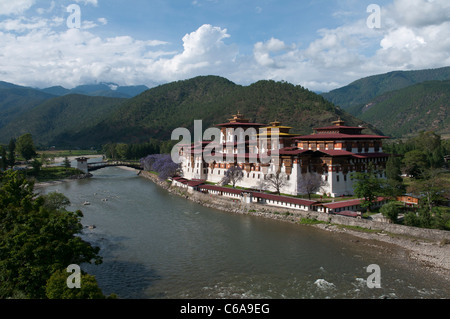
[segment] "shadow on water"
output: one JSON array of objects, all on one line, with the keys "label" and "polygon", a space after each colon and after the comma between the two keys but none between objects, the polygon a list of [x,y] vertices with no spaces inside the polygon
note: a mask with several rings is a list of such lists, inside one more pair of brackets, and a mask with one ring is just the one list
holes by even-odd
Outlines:
[{"label": "shadow on water", "polygon": [[[145,295],[145,290],[149,288],[155,281],[162,280],[155,270],[148,268],[141,264],[128,261],[110,259],[104,257],[103,263],[100,265],[86,264],[81,265],[83,270],[95,276],[100,287],[105,295],[115,294],[122,299],[137,299],[148,298],[149,296]],[[151,296],[155,298],[164,298],[163,294],[158,296]]]},{"label": "shadow on water", "polygon": [[[101,248],[99,254],[103,259],[103,262],[99,265],[85,263],[81,265],[82,270],[94,276],[95,276],[100,288],[105,295],[115,294],[122,299],[135,299],[150,298],[145,294],[145,290],[152,286],[155,282],[161,280],[161,276],[156,271],[141,263],[125,260],[120,260],[120,252],[123,248],[121,243],[129,238],[121,236],[108,237],[106,238],[100,235],[85,230],[82,236],[83,240],[90,242],[92,246]],[[156,296],[149,296],[152,298],[164,298],[163,293]]]}]

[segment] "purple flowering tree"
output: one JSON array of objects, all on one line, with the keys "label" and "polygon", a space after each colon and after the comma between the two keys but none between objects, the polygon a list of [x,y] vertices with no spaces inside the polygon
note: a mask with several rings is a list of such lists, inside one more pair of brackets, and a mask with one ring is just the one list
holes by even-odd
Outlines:
[{"label": "purple flowering tree", "polygon": [[173,162],[170,154],[153,154],[141,159],[141,164],[144,170],[150,171],[154,171],[158,173],[160,179],[164,180],[168,178],[172,177],[179,173],[180,169],[180,165]]}]

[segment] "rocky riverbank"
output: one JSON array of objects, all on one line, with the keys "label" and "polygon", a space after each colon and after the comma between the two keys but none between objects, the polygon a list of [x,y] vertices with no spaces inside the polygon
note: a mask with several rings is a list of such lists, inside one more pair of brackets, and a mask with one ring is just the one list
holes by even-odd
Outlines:
[{"label": "rocky riverbank", "polygon": [[151,180],[161,187],[172,193],[205,206],[232,213],[246,214],[288,222],[307,224],[325,231],[329,231],[351,235],[363,244],[373,246],[374,241],[388,245],[395,245],[405,250],[407,257],[418,261],[431,271],[440,275],[446,280],[450,282],[450,232],[437,230],[420,229],[413,227],[363,220],[314,212],[306,212],[256,204],[245,204],[231,199],[199,193],[192,193],[184,189],[172,186],[166,181],[162,181],[155,175],[148,172],[142,171],[140,176]]}]

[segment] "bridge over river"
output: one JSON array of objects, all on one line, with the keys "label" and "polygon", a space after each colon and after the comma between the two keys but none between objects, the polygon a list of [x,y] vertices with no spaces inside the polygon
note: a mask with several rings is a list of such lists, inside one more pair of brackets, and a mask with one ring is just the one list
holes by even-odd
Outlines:
[{"label": "bridge over river", "polygon": [[107,167],[120,166],[124,166],[134,168],[140,170],[142,169],[140,162],[136,161],[108,161],[106,162],[88,163],[87,165],[88,171],[93,171]]}]

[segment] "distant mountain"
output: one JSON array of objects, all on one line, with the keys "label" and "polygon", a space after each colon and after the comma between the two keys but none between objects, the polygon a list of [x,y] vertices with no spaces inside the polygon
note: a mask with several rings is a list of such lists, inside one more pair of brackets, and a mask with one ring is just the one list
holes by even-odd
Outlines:
[{"label": "distant mountain", "polygon": [[31,133],[36,144],[49,146],[49,143],[54,141],[56,136],[62,138],[77,133],[96,124],[108,116],[118,108],[118,106],[127,99],[116,98],[96,97],[72,94],[59,97],[54,97],[17,116],[16,118],[0,129],[0,142],[7,143],[11,137],[17,137],[26,133]]},{"label": "distant mountain", "polygon": [[436,81],[450,80],[450,67],[413,71],[395,71],[384,74],[367,77],[356,81],[344,87],[322,94],[324,98],[343,109],[346,109],[355,106],[365,105],[378,96],[388,92],[405,88],[409,86],[427,81]]},{"label": "distant mountain", "polygon": [[[151,137],[166,140],[170,140],[172,131],[179,126],[193,130],[194,120],[203,120],[203,130],[224,122],[239,111],[252,121],[267,124],[275,120],[282,122],[282,124],[292,126],[292,133],[307,134],[311,133],[314,127],[328,125],[340,116],[348,125],[367,125],[364,122],[337,108],[322,97],[302,87],[283,82],[265,81],[260,81],[248,86],[237,85],[227,79],[215,76],[201,76],[188,80],[174,82],[156,87],[146,91],[138,96],[127,100],[105,119],[94,126],[74,134],[64,134],[56,137],[50,142],[56,145],[64,143],[84,147],[98,146],[110,142],[137,142],[146,141]],[[381,133],[369,125],[371,132]]]},{"label": "distant mountain", "polygon": [[60,96],[71,94],[80,94],[92,96],[116,97],[121,98],[132,98],[149,89],[146,85],[130,86],[120,86],[116,84],[112,83],[102,83],[98,84],[81,85],[76,87],[70,90],[60,86],[56,86],[43,89],[40,91],[55,95]]},{"label": "distant mountain", "polygon": [[399,137],[416,134],[422,130],[431,130],[441,134],[450,134],[450,80],[445,81],[430,81],[417,84],[398,90],[386,93],[375,98],[365,105],[354,106],[347,109],[348,112],[365,121],[370,123],[389,135]]},{"label": "distant mountain", "polygon": [[44,89],[40,89],[40,91],[51,94],[57,96],[61,96],[65,95],[70,94],[70,90],[65,88],[61,86],[54,86],[52,87],[46,88]]}]

